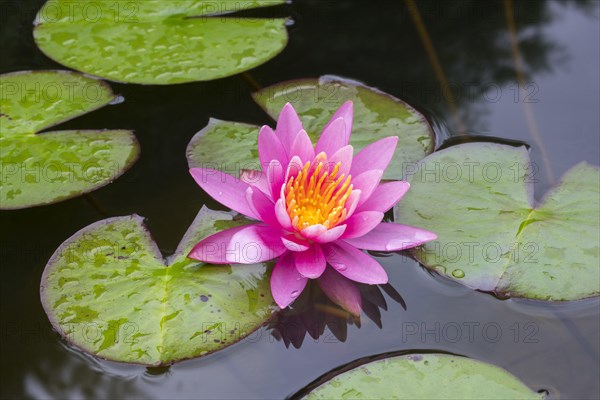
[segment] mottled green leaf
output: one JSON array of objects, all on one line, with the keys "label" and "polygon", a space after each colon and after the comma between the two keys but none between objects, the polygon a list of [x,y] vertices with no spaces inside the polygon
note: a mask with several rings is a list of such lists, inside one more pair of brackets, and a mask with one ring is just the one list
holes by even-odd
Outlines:
[{"label": "mottled green leaf", "polygon": [[146,84],[166,84],[210,80],[228,76],[251,69],[271,59],[283,49],[287,43],[286,18],[246,18],[225,15],[233,12],[260,7],[282,4],[284,0],[241,1],[233,0],[210,1],[188,0],[131,0],[125,1],[103,0],[80,3],[69,0],[49,0],[38,13],[34,34],[36,42],[42,51],[61,64],[77,70],[115,81]]},{"label": "mottled green leaf", "polygon": [[110,360],[148,365],[167,365],[179,360],[201,356],[233,344],[253,332],[269,318],[275,309],[270,293],[267,264],[245,265],[209,265],[187,258],[188,253],[199,240],[222,229],[249,223],[227,212],[213,211],[203,208],[194,221],[174,254],[165,261],[139,216],[135,215],[107,219],[93,224],[79,231],[60,246],[47,264],[41,283],[41,297],[44,308],[55,329],[72,343],[87,352]]},{"label": "mottled green leaf", "polygon": [[187,152],[188,163],[191,168],[211,168],[223,171],[235,176],[239,176],[239,172],[244,169],[261,170],[261,166],[258,158],[257,139],[259,127],[254,125],[211,119],[208,125],[194,136],[188,145]]},{"label": "mottled green leaf", "polygon": [[433,150],[434,140],[432,129],[424,116],[402,101],[390,95],[355,82],[327,76],[317,79],[307,79],[280,83],[264,89],[254,94],[255,99],[275,120],[285,104],[289,102],[296,108],[304,127],[314,142],[338,107],[348,100],[354,100],[354,122],[352,131],[351,142],[355,149],[355,153],[377,140],[389,136],[398,135],[399,141],[395,155],[384,175],[384,179],[401,179],[406,165],[420,160]]},{"label": "mottled green leaf", "polygon": [[[315,80],[305,80],[292,83],[301,93],[293,95],[282,91],[288,90],[288,84],[282,84],[267,88],[255,94],[255,100],[275,118],[287,101],[292,102],[301,116],[302,121],[315,144],[324,126],[339,106],[349,99],[354,100],[355,114],[351,142],[355,147],[355,153],[369,144],[381,138],[396,134],[400,137],[396,154],[385,175],[386,179],[401,179],[404,169],[431,152],[433,142],[431,129],[423,117],[404,103],[388,95],[364,86],[323,77],[317,87]],[[258,159],[257,142],[259,127],[254,125],[211,119],[208,125],[194,136],[188,145],[187,152],[189,167],[207,167],[217,169],[237,176],[242,169],[262,169]],[[335,98],[326,100],[322,98],[311,105],[308,100],[295,102],[295,100],[303,99],[302,94],[312,100],[317,92],[324,98],[328,90],[335,94]]]},{"label": "mottled green leaf", "polygon": [[135,162],[139,155],[139,146],[132,132],[124,130],[101,131],[97,130],[76,130],[37,133],[44,129],[104,106],[115,99],[110,87],[101,81],[76,73],[64,71],[26,71],[0,75],[0,209],[16,209],[52,203],[74,197],[106,185],[119,176]]},{"label": "mottled green leaf", "polygon": [[465,399],[481,400],[486,399],[520,400],[531,399],[542,399],[544,396],[531,390],[518,379],[506,371],[498,367],[478,361],[462,357],[440,354],[414,354],[387,358],[371,362],[338,375],[310,392],[305,398],[310,400],[319,399],[405,399],[409,400],[422,399],[430,400]]},{"label": "mottled green leaf", "polygon": [[408,178],[412,188],[395,209],[396,222],[420,227],[436,232],[439,239],[427,244],[414,254],[424,265],[472,288],[500,293],[505,295],[546,300],[575,300],[600,294],[600,267],[598,263],[600,239],[600,178],[599,169],[586,163],[580,163],[567,172],[557,187],[551,190],[540,204],[533,206],[533,183],[536,178],[537,167],[531,163],[526,149],[488,143],[471,143],[456,146],[434,153],[415,166],[415,172]]}]

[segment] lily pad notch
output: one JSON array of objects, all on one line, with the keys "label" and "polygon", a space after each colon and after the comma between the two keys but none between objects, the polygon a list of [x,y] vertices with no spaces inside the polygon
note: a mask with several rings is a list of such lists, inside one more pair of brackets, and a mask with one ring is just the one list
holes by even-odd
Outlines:
[{"label": "lily pad notch", "polygon": [[210,210],[203,207],[185,235],[174,254],[165,260],[143,223],[142,218],[136,215],[106,219],[95,223],[81,230],[65,241],[56,251],[47,264],[41,280],[40,293],[42,304],[54,328],[68,341],[88,353],[109,360],[152,366],[169,365],[180,360],[202,356],[221,349],[241,340],[256,330],[271,318],[276,309],[269,291],[270,268],[265,264],[236,266],[204,264],[188,258],[187,254],[199,240],[222,229],[249,223],[230,213]]},{"label": "lily pad notch", "polygon": [[115,100],[116,96],[107,84],[94,78],[70,71],[42,70],[38,71],[23,71],[0,75],[0,143],[2,150],[0,157],[0,209],[17,209],[49,204],[72,198],[99,188],[113,181],[131,167],[139,157],[139,145],[132,130],[72,130],[45,132],[40,131],[103,107]]}]

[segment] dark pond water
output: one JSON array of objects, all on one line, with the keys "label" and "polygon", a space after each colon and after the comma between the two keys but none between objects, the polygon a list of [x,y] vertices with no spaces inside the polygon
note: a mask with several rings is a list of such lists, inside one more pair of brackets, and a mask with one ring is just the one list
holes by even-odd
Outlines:
[{"label": "dark pond water", "polygon": [[[402,296],[383,294],[388,307],[362,317],[359,327],[328,315],[329,326],[318,339],[306,336],[300,347],[296,331],[283,333],[297,345],[288,347],[272,326],[221,352],[163,369],[148,369],[95,360],[68,348],[51,328],[39,302],[38,287],[44,265],[57,246],[78,229],[107,216],[142,214],[165,255],[171,253],[203,203],[217,208],[215,201],[205,199],[186,171],[185,148],[192,135],[206,125],[209,117],[262,124],[271,122],[251,100],[247,79],[237,76],[211,82],[162,87],[111,84],[126,101],[63,124],[61,128],[134,128],[142,147],[142,157],[132,169],[114,183],[87,196],[50,206],[1,213],[1,398],[282,398],[293,395],[325,373],[355,360],[387,352],[420,351],[445,351],[480,359],[505,368],[536,390],[545,388],[555,397],[574,399],[599,398],[600,304],[597,299],[558,305],[498,298],[464,288],[426,271],[402,254],[379,258],[388,272],[392,286]],[[249,73],[262,86],[294,78],[335,74],[363,81],[405,100],[429,115],[441,140],[464,133],[499,137],[531,143],[533,160],[540,167],[536,189],[538,198],[563,172],[581,160],[599,164],[600,54],[599,1],[517,1],[513,11],[524,68],[524,90],[519,92],[503,1],[417,2],[446,83],[440,79],[405,4],[399,1],[299,1],[275,9],[272,14],[292,16],[289,45],[280,56]],[[30,24],[42,1],[1,1],[0,72],[60,67],[34,47]],[[323,321],[322,311],[306,311],[308,319]]]}]

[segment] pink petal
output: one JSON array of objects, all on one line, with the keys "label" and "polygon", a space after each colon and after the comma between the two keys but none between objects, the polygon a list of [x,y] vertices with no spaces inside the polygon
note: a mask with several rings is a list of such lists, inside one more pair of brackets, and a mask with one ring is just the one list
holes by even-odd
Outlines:
[{"label": "pink petal", "polygon": [[258,148],[259,158],[264,171],[272,160],[276,160],[283,165],[287,165],[288,160],[286,152],[279,138],[278,138],[270,127],[265,125],[260,130],[258,138]]},{"label": "pink petal", "polygon": [[320,287],[330,300],[355,316],[360,316],[362,305],[362,297],[359,289],[354,283],[337,272],[332,268],[327,268],[317,281]]},{"label": "pink petal", "polygon": [[315,157],[315,155],[312,143],[308,135],[305,130],[301,130],[297,135],[292,144],[290,152],[290,155],[294,155],[299,157],[302,163],[311,162]]},{"label": "pink petal", "polygon": [[190,173],[201,188],[209,195],[220,203],[240,213],[255,219],[259,218],[250,207],[246,198],[246,191],[249,185],[237,178],[214,169],[202,168],[191,168]]},{"label": "pink petal", "polygon": [[363,204],[370,198],[372,193],[376,189],[380,182],[381,178],[383,174],[383,170],[371,170],[364,172],[357,176],[352,178],[352,182],[353,188],[361,191],[361,195],[358,204],[359,208]]},{"label": "pink petal", "polygon": [[287,250],[282,246],[280,241],[281,235],[281,230],[265,225],[251,225],[233,234],[230,241],[227,246],[227,253],[226,257],[228,261],[235,263],[250,264],[271,260],[279,256]]},{"label": "pink petal", "polygon": [[291,104],[287,103],[282,110],[277,121],[276,134],[279,138],[284,148],[288,155],[291,155],[290,150],[298,132],[303,129],[301,122],[295,110]]},{"label": "pink petal", "polygon": [[404,195],[410,188],[410,184],[405,181],[393,181],[380,184],[373,192],[369,199],[360,206],[359,211],[370,210],[384,212],[386,212],[399,202]]},{"label": "pink petal", "polygon": [[302,235],[305,237],[309,239],[313,239],[320,235],[321,234],[327,231],[327,229],[324,225],[320,224],[315,224],[301,230]]},{"label": "pink petal", "polygon": [[283,309],[293,302],[305,288],[308,279],[300,275],[295,266],[293,254],[288,252],[282,255],[273,269],[270,280],[271,291],[274,299],[278,306]]},{"label": "pink petal", "polygon": [[342,237],[343,239],[360,237],[366,234],[375,228],[383,220],[384,214],[383,212],[375,211],[364,211],[355,214],[346,220],[345,223],[347,227]]},{"label": "pink petal", "polygon": [[302,240],[297,238],[294,234],[289,234],[281,237],[281,240],[285,247],[292,252],[303,252],[309,249],[309,244]]},{"label": "pink petal", "polygon": [[357,176],[367,171],[375,169],[385,171],[393,156],[398,142],[398,136],[390,136],[377,141],[369,145],[355,155],[353,161],[351,172],[352,177]]},{"label": "pink petal", "polygon": [[305,164],[303,162],[297,155],[294,155],[291,159],[287,167],[284,179],[287,183],[290,177],[294,177],[298,175],[303,168]]},{"label": "pink petal", "polygon": [[218,232],[202,240],[194,246],[188,255],[188,257],[197,260],[214,264],[226,264],[230,263],[227,259],[225,251],[230,240],[233,235],[245,227],[241,226],[228,229]]},{"label": "pink petal", "polygon": [[352,190],[352,191],[345,204],[346,212],[347,210],[346,219],[347,219],[352,216],[356,209],[358,205],[359,199],[360,201],[361,191],[359,190]]},{"label": "pink petal", "polygon": [[343,147],[333,154],[329,159],[330,171],[338,162],[341,164],[339,169],[338,176],[342,174],[346,176],[350,173],[353,157],[353,147],[350,145],[348,145]]},{"label": "pink petal", "polygon": [[232,263],[251,264],[274,259],[286,251],[285,247],[281,245],[280,239],[281,233],[277,230],[269,226],[262,224],[254,224],[229,229],[219,232],[204,239],[194,246],[188,257],[202,261],[215,264],[228,264]]},{"label": "pink petal", "polygon": [[319,245],[314,245],[304,252],[299,252],[295,253],[295,261],[298,272],[303,276],[310,279],[316,279],[322,274],[325,269],[326,265],[325,257]]},{"label": "pink petal", "polygon": [[326,231],[316,236],[313,240],[318,243],[328,243],[336,240],[342,236],[346,229],[346,225],[339,225]]},{"label": "pink petal", "polygon": [[266,174],[267,178],[268,185],[270,189],[271,197],[275,199],[279,197],[284,181],[283,171],[283,167],[277,160],[272,160],[268,165]]},{"label": "pink petal", "polygon": [[261,171],[245,169],[241,171],[240,178],[241,181],[246,183],[252,187],[257,188],[268,196],[271,196],[271,190],[269,184],[267,180],[267,175]]},{"label": "pink petal", "polygon": [[311,166],[309,170],[310,173],[313,173],[316,169],[319,164],[322,164],[321,170],[321,174],[329,171],[330,163],[328,160],[327,155],[323,152],[317,154],[311,164]]},{"label": "pink petal", "polygon": [[321,135],[318,141],[315,149],[316,153],[324,152],[329,156],[334,154],[340,149],[348,144],[348,139],[346,136],[346,126],[343,118],[337,118],[337,119],[329,123]]},{"label": "pink petal", "polygon": [[248,188],[246,193],[248,202],[253,211],[259,216],[260,220],[268,224],[278,228],[281,226],[275,214],[275,206],[272,200],[265,194],[259,190],[251,188]]},{"label": "pink petal", "polygon": [[353,122],[353,102],[350,100],[348,100],[336,111],[330,120],[324,128],[324,130],[328,128],[333,122],[339,118],[343,119],[345,123],[345,142],[349,144]]},{"label": "pink petal", "polygon": [[341,274],[347,278],[357,282],[372,284],[380,284],[387,283],[388,279],[385,271],[379,263],[371,257],[360,250],[349,244],[341,241],[327,245],[325,251],[327,262]]},{"label": "pink petal", "polygon": [[285,204],[284,199],[280,198],[275,204],[275,214],[278,221],[282,228],[291,232],[292,228],[292,224],[288,213],[287,212]]},{"label": "pink petal", "polygon": [[361,237],[352,239],[343,239],[348,243],[360,249],[380,251],[398,251],[414,247],[433,240],[437,239],[437,235],[429,231],[405,225],[390,223],[381,223],[373,230]]}]

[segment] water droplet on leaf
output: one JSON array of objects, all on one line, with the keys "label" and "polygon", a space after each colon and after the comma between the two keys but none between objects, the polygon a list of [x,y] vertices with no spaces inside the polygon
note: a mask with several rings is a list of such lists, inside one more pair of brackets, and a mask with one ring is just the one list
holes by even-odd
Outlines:
[{"label": "water droplet on leaf", "polygon": [[464,271],[459,269],[456,269],[452,271],[452,275],[456,278],[463,278],[465,275]]}]

